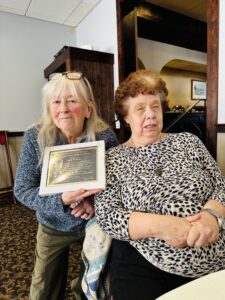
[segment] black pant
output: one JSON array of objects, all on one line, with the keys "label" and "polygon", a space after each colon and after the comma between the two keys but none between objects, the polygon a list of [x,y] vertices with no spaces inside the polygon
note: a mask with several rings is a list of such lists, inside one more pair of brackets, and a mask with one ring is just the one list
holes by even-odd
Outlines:
[{"label": "black pant", "polygon": [[172,274],[158,269],[149,262],[133,247],[129,243],[116,240],[113,240],[112,247],[112,260],[110,270],[110,279],[111,293],[114,297],[114,300],[153,300],[161,295],[194,279]]}]

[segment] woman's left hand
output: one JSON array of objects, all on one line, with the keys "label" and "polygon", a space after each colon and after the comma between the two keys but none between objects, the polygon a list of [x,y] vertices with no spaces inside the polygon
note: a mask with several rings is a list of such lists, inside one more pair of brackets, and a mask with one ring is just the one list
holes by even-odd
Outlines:
[{"label": "woman's left hand", "polygon": [[215,217],[210,214],[206,212],[201,212],[196,215],[185,218],[192,224],[192,226],[189,232],[187,240],[187,245],[191,247],[204,247],[208,246],[212,244],[219,239],[219,226],[217,221]]},{"label": "woman's left hand", "polygon": [[94,214],[94,207],[93,200],[89,198],[89,199],[87,198],[85,199],[74,207],[73,205],[69,206],[72,208],[71,213],[73,215],[76,217],[80,217],[85,220],[88,220],[92,218]]}]

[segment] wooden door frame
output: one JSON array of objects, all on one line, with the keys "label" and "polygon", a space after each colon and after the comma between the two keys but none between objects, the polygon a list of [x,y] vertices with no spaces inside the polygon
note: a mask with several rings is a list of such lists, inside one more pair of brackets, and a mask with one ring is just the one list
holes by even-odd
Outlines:
[{"label": "wooden door frame", "polygon": [[219,51],[219,0],[208,0],[207,3],[207,98],[206,123],[206,146],[215,159],[216,158],[217,148],[217,135],[218,113],[218,85]]},{"label": "wooden door frame", "polygon": [[[217,146],[217,126],[218,108],[218,60],[219,52],[218,54],[219,46],[219,0],[207,0],[207,97],[206,122],[206,146],[214,158],[216,158]],[[123,63],[124,59],[122,39],[123,39],[122,22],[122,17],[121,4],[124,0],[116,0],[117,8],[117,22],[118,44],[118,52],[119,74],[119,79],[120,83],[124,78],[123,71]]]}]

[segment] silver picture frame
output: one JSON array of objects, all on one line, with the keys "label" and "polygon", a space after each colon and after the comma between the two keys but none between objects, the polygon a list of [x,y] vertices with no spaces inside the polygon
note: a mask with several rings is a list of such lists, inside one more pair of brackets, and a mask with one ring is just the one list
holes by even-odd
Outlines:
[{"label": "silver picture frame", "polygon": [[49,147],[46,147],[44,153],[40,187],[39,194],[44,195],[59,193],[76,190],[81,188],[86,190],[98,188],[104,189],[106,184],[105,171],[105,141],[95,141],[93,142],[89,142],[83,143],[62,145]]}]

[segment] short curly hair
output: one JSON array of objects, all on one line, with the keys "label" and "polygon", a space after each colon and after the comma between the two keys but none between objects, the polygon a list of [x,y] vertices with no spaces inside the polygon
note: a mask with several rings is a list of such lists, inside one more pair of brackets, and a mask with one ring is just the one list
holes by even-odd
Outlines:
[{"label": "short curly hair", "polygon": [[115,96],[115,111],[120,121],[124,124],[124,118],[127,114],[128,111],[126,103],[128,98],[136,97],[140,94],[159,95],[163,109],[168,103],[166,98],[168,95],[168,90],[164,81],[155,73],[149,70],[139,70],[130,74],[123,82],[122,81],[116,91]]}]

